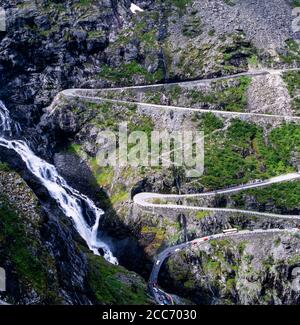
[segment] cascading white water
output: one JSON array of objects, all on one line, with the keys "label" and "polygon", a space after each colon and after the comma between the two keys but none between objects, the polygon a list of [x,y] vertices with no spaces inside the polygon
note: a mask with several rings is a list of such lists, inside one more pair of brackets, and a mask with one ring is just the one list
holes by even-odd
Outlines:
[{"label": "cascading white water", "polygon": [[[22,159],[25,163],[29,171],[36,176],[48,191],[51,197],[58,203],[65,215],[73,220],[76,228],[81,237],[85,240],[89,248],[97,255],[99,255],[99,249],[103,250],[105,259],[114,264],[118,263],[107,245],[98,238],[98,233],[99,221],[104,212],[95,206],[94,202],[68,185],[66,181],[59,175],[55,167],[35,155],[26,143],[21,140],[12,140],[4,138],[4,136],[11,136],[12,132],[12,128],[18,130],[18,126],[14,125],[13,121],[10,119],[9,112],[3,103],[0,100],[0,146],[14,150]],[[83,204],[88,207],[89,213],[92,213],[95,218],[95,222],[93,227],[90,227],[84,219]]]},{"label": "cascading white water", "polygon": [[0,134],[3,135],[7,135],[11,136],[12,130],[11,120],[9,114],[9,112],[3,103],[0,100]]}]

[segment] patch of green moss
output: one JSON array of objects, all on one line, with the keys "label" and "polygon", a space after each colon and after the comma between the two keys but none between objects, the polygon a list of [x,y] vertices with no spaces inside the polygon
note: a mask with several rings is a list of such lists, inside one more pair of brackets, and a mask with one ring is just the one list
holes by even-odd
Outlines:
[{"label": "patch of green moss", "polygon": [[226,283],[226,289],[230,291],[234,289],[236,285],[236,279],[234,278],[227,278]]},{"label": "patch of green moss", "polygon": [[148,248],[151,252],[155,252],[160,248],[162,244],[165,239],[166,232],[165,228],[164,228],[157,226],[143,226],[141,230],[141,233],[144,234],[153,234],[154,236],[154,237],[151,243]]},{"label": "patch of green moss", "polygon": [[231,44],[226,45],[221,48],[220,51],[223,56],[223,60],[224,60],[223,64],[225,69],[227,67],[228,71],[233,70],[231,69],[237,66],[237,65],[246,69],[248,65],[248,60],[257,54],[257,50],[250,42],[246,40],[244,32],[237,32],[229,35],[231,39]]},{"label": "patch of green moss", "polygon": [[67,153],[79,155],[80,156],[83,152],[81,145],[79,144],[71,143],[73,144],[70,144],[66,151]]},{"label": "patch of green moss", "polygon": [[89,266],[88,271],[88,283],[95,296],[96,301],[100,304],[133,305],[140,305],[149,304],[150,300],[147,294],[147,285],[133,273],[129,272],[122,267],[110,264],[102,258],[94,255],[88,254],[88,262]]},{"label": "patch of green moss", "polygon": [[223,121],[214,114],[210,112],[201,115],[197,113],[196,115],[195,113],[194,121],[200,120],[200,122],[198,125],[199,129],[203,130],[205,134],[209,134],[216,130],[220,129],[224,126]]},{"label": "patch of green moss", "polygon": [[7,172],[11,171],[10,167],[5,163],[0,162],[0,171],[4,171]]},{"label": "patch of green moss", "polygon": [[287,262],[288,262],[288,265],[291,265],[300,264],[300,257],[299,255],[295,255],[295,256],[289,258]]},{"label": "patch of green moss", "polygon": [[216,32],[214,28],[213,28],[208,31],[208,35],[212,37],[213,36],[214,36]]},{"label": "patch of green moss", "polygon": [[195,219],[201,220],[209,215],[209,212],[207,211],[198,211],[195,216],[197,218]]},{"label": "patch of green moss", "polygon": [[97,159],[95,158],[90,160],[90,164],[92,172],[96,180],[98,185],[101,187],[106,187],[112,184],[113,179],[114,175],[114,171],[113,167],[110,166],[106,167],[100,167],[97,162]]},{"label": "patch of green moss", "polygon": [[268,272],[274,265],[274,260],[273,256],[269,255],[265,260],[264,259],[262,263],[264,267]]},{"label": "patch of green moss", "polygon": [[128,124],[128,130],[129,132],[140,131],[146,133],[149,141],[151,138],[151,133],[154,129],[154,124],[151,118],[146,116],[142,116],[138,118],[138,121],[133,121]]},{"label": "patch of green moss", "polygon": [[292,7],[296,8],[294,7],[300,7],[300,0],[292,0]]},{"label": "patch of green moss", "polygon": [[235,6],[236,4],[234,0],[224,0],[224,4],[225,3],[230,6]]},{"label": "patch of green moss", "polygon": [[173,5],[181,10],[185,9],[187,5],[191,3],[193,1],[191,0],[169,0]]},{"label": "patch of green moss", "polygon": [[24,218],[17,213],[8,203],[4,197],[0,195],[0,249],[3,254],[0,258],[0,262],[4,258],[8,258],[11,262],[14,269],[21,283],[25,286],[33,289],[41,296],[44,301],[50,304],[59,303],[57,292],[56,292],[58,284],[51,280],[48,272],[53,269],[55,264],[52,259],[42,247],[35,237],[27,232],[25,227],[35,227],[32,225],[25,226]]},{"label": "patch of green moss", "polygon": [[212,273],[216,275],[220,274],[221,270],[221,265],[219,261],[216,261],[209,259],[205,265],[205,266],[207,269],[207,271]]},{"label": "patch of green moss", "polygon": [[281,243],[281,238],[279,237],[275,239],[274,244],[277,248]]},{"label": "patch of green moss", "polygon": [[251,67],[258,67],[258,59],[257,55],[253,55],[247,59],[248,63]]},{"label": "patch of green moss", "polygon": [[129,195],[128,190],[125,189],[127,188],[119,187],[118,188],[113,190],[113,194],[111,198],[112,205],[113,204],[115,204],[123,202],[129,199]]},{"label": "patch of green moss", "polygon": [[88,38],[93,39],[99,38],[103,36],[104,35],[103,31],[99,31],[95,30],[93,31],[88,31]]},{"label": "patch of green moss", "polygon": [[131,61],[130,63],[124,63],[117,67],[111,67],[107,65],[103,66],[100,73],[97,75],[101,78],[107,79],[116,83],[124,83],[128,84],[133,82],[134,77],[142,77],[147,82],[151,83],[159,81],[163,79],[164,75],[162,70],[160,69],[152,73],[148,72],[141,64],[135,61]]}]

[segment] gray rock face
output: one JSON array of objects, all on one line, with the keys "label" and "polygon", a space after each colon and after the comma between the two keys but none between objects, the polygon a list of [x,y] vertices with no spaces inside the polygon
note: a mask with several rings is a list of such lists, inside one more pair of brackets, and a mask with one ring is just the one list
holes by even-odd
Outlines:
[{"label": "gray rock face", "polygon": [[175,291],[192,299],[197,304],[223,304],[260,305],[273,304],[277,305],[286,304],[299,304],[300,294],[295,270],[299,268],[299,236],[281,235],[265,235],[251,238],[244,241],[230,240],[217,241],[211,244],[205,244],[200,249],[196,247],[175,256],[169,260],[163,274],[167,288],[176,288]]},{"label": "gray rock face", "polygon": [[273,51],[284,46],[286,39],[293,37],[292,28],[292,10],[287,1],[275,0],[271,3],[267,0],[261,0],[247,1],[241,0],[233,1],[234,5],[230,6],[226,5],[224,0],[211,1],[206,0],[201,2],[196,1],[195,8],[199,8],[205,26],[213,26],[217,33],[223,34],[224,30],[229,33],[238,30],[242,30],[246,35],[257,47],[266,50]]},{"label": "gray rock face", "polygon": [[[9,302],[15,304],[45,304],[49,303],[82,304],[90,304],[92,299],[88,297],[88,290],[85,283],[88,265],[85,255],[77,249],[75,245],[78,235],[67,219],[63,223],[57,219],[58,213],[45,204],[41,207],[38,199],[18,174],[14,172],[0,172],[0,187],[1,207],[8,206],[15,209],[17,215],[21,218],[18,222],[19,232],[12,227],[9,233],[3,232],[3,228],[7,227],[6,223],[0,225],[3,241],[0,241],[1,263],[7,270],[7,291],[1,294]],[[26,238],[14,238],[16,242],[21,241],[24,246],[21,256],[19,247],[8,244],[6,240],[11,240],[10,236],[26,236]],[[41,260],[41,271],[34,270],[36,258]],[[34,278],[39,276],[44,275],[40,280],[46,282],[39,286]],[[27,254],[32,255],[31,265],[27,265]],[[21,265],[16,262],[17,257],[20,263],[24,263],[24,267],[29,269],[20,269]],[[49,292],[45,293],[43,287],[47,283]],[[81,295],[74,292],[74,288],[80,288]],[[66,218],[62,214],[60,218]]]},{"label": "gray rock face", "polygon": [[80,6],[77,1],[64,1],[63,5],[57,2],[51,2],[48,7],[47,1],[1,1],[0,5],[6,9],[7,23],[7,31],[0,34],[0,49],[1,91],[0,96],[15,113],[15,117],[22,121],[26,125],[31,125],[38,120],[42,112],[41,109],[49,104],[59,90],[68,87],[79,86],[88,80],[91,75],[95,75],[99,66],[106,60],[102,50],[108,45],[109,34],[121,27],[123,23],[117,12],[121,11],[125,18],[128,13],[123,7],[124,1],[100,1],[94,6]]},{"label": "gray rock face", "polygon": [[[158,4],[153,0],[136,2],[145,10],[145,16],[132,14],[129,9],[130,1],[99,0],[85,6],[74,0],[64,1],[63,7],[60,2],[34,1],[8,1],[1,0],[0,5],[6,9],[7,17],[7,31],[0,34],[0,98],[5,101],[16,118],[26,125],[33,125],[39,120],[43,107],[47,106],[61,89],[75,87],[98,87],[115,83],[142,83],[167,79],[186,79],[227,73],[223,68],[229,65],[232,72],[248,69],[246,59],[256,47],[261,49],[270,55],[276,55],[276,49],[284,49],[286,39],[294,37],[291,30],[292,14],[291,7],[285,0],[275,0],[271,7],[267,0],[245,1],[236,1],[234,6],[227,5],[223,0],[207,1],[193,1],[183,10],[167,2]],[[121,72],[120,78],[107,78],[108,67],[115,68]],[[186,33],[182,25],[187,26],[194,31],[193,37]],[[230,62],[222,62],[222,54],[231,54]],[[135,76],[135,71],[143,74]],[[146,73],[155,73],[152,77]]]},{"label": "gray rock face", "polygon": [[[44,202],[40,196],[39,200],[21,177],[15,172],[0,170],[0,265],[6,269],[6,292],[0,292],[0,305],[5,303],[27,305],[45,305],[60,304],[69,305],[116,304],[122,299],[127,304],[135,303],[152,304],[151,300],[147,294],[146,284],[142,278],[135,273],[130,272],[121,267],[110,265],[102,257],[91,254],[74,228],[72,222],[57,209],[54,202]],[[127,297],[116,292],[111,297],[100,296],[98,290],[99,284],[104,292],[113,292],[116,283],[129,293]],[[110,275],[108,279],[104,278],[107,271]],[[112,280],[110,271],[115,275]]]},{"label": "gray rock face", "polygon": [[[0,33],[0,99],[5,101],[13,118],[20,121],[27,139],[38,153],[54,162],[61,174],[76,188],[96,200],[106,213],[100,223],[105,235],[118,238],[110,242],[122,264],[146,276],[152,265],[149,261],[159,248],[169,243],[184,240],[207,233],[220,231],[224,226],[236,223],[244,227],[278,227],[291,224],[269,220],[264,221],[235,219],[230,216],[213,215],[202,221],[192,216],[187,224],[185,215],[159,215],[148,217],[132,210],[131,196],[142,191],[174,193],[179,190],[180,177],[174,172],[166,171],[144,175],[138,171],[125,175],[123,170],[118,170],[111,180],[109,174],[98,181],[92,174],[88,159],[64,152],[69,144],[75,142],[81,143],[85,152],[94,158],[96,154],[95,142],[99,131],[103,126],[89,124],[98,114],[99,107],[89,107],[77,100],[67,104],[63,97],[57,98],[57,112],[50,118],[46,115],[41,118],[43,111],[62,88],[97,88],[115,85],[147,84],[165,81],[187,80],[228,75],[248,70],[251,57],[266,66],[286,66],[279,54],[287,53],[286,40],[296,38],[291,29],[292,9],[290,1],[282,0],[254,0],[235,0],[232,6],[222,0],[186,1],[188,6],[181,8],[178,2],[146,0],[134,2],[145,10],[144,14],[136,15],[130,13],[130,0],[99,0],[88,3],[76,0],[50,1],[0,0],[7,13],[7,30]],[[248,243],[242,253],[235,243],[227,248],[222,256],[211,247],[205,247],[203,251],[189,253],[176,259],[175,268],[170,264],[165,273],[166,286],[175,288],[187,296],[195,296],[196,303],[269,303],[284,304],[299,303],[299,295],[293,291],[290,282],[292,269],[300,263],[294,258],[299,249],[296,239],[282,237],[279,244],[277,238]],[[74,304],[102,303],[107,301],[98,301],[87,282],[89,270],[88,253],[69,220],[62,215],[43,187],[27,173],[23,164],[6,151],[0,150],[0,160],[9,161],[14,169],[19,171],[38,197],[32,201],[30,188],[19,188],[25,184],[11,176],[0,180],[0,192],[12,198],[10,203],[27,216],[25,227],[28,233],[36,237],[40,246],[44,246],[53,263],[48,275],[55,285],[54,291],[59,303]],[[248,89],[248,111],[292,115],[289,95],[279,75],[257,78]],[[11,277],[10,297],[14,303],[50,303],[36,289],[24,287],[22,281],[14,275],[11,259],[4,257]],[[181,128],[188,114],[160,111],[153,112],[152,107],[138,107],[136,111],[139,118],[151,117],[155,123],[169,130]],[[214,273],[204,272],[210,278],[207,283],[198,275],[208,264]],[[166,96],[161,95],[159,101],[165,105],[171,102]],[[191,266],[193,271],[185,278],[180,274]],[[179,95],[176,104],[189,105]],[[184,184],[181,191],[198,191]],[[111,116],[104,115],[100,122],[110,122]],[[132,112],[132,125],[140,123]],[[40,212],[35,211],[39,201],[43,205]],[[248,263],[249,256],[257,252],[257,256]],[[272,260],[266,260],[265,256],[270,250]],[[127,278],[120,273],[119,279]],[[167,230],[162,232],[158,225]],[[262,267],[268,267],[265,274]],[[123,107],[123,112],[130,109]]]}]

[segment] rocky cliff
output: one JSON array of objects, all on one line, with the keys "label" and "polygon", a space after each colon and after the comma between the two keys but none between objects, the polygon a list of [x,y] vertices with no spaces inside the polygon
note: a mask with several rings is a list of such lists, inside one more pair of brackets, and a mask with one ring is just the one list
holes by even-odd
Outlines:
[{"label": "rocky cliff", "polygon": [[265,235],[245,240],[229,240],[217,241],[205,245],[200,249],[195,248],[182,252],[169,260],[164,271],[161,275],[161,279],[168,288],[173,287],[178,294],[189,298],[198,304],[230,304],[253,305],[264,305],[299,304],[298,279],[295,272],[299,265],[298,247],[300,238],[287,235],[282,236],[270,235]]},{"label": "rocky cliff", "polygon": [[150,304],[151,300],[147,293],[147,288],[144,280],[137,275],[129,272],[122,267],[111,265],[101,257],[96,256],[89,252],[68,219],[62,214],[58,215],[45,205],[41,206],[36,196],[24,181],[17,173],[10,171],[7,166],[1,164],[0,179],[0,265],[5,268],[7,279],[7,291],[0,296],[11,304],[146,304]]},{"label": "rocky cliff", "polygon": [[132,14],[129,9],[131,1],[120,1],[77,1],[1,1],[0,5],[7,10],[7,31],[0,34],[1,97],[15,113],[14,117],[29,125],[37,121],[42,113],[41,109],[49,104],[60,89],[75,87],[99,87],[117,83],[122,84],[136,84],[167,80],[188,79],[226,74],[247,70],[247,60],[255,64],[261,59],[269,65],[292,63],[292,59],[297,54],[291,43],[284,43],[296,36],[291,30],[292,8],[288,1],[277,0],[271,7],[268,1],[258,0],[251,2],[235,1],[230,6],[224,0],[210,1],[136,1],[146,11],[141,15]]},{"label": "rocky cliff", "polygon": [[[7,295],[1,297],[12,303],[57,303],[80,304],[113,303],[150,303],[144,280],[148,277],[156,253],[165,247],[217,231],[228,225],[253,228],[298,226],[282,221],[237,218],[221,215],[158,213],[153,216],[133,207],[132,199],[135,194],[145,191],[164,193],[194,193],[236,185],[297,170],[300,133],[299,125],[278,119],[239,118],[210,113],[182,112],[141,107],[133,102],[211,109],[221,112],[254,112],[291,115],[298,114],[300,86],[298,73],[251,76],[209,82],[198,85],[187,84],[128,91],[99,91],[97,96],[132,101],[131,105],[108,102],[94,102],[57,95],[61,90],[69,88],[101,88],[183,81],[232,75],[244,71],[267,70],[298,67],[300,62],[299,35],[291,29],[293,1],[273,0],[272,5],[266,0],[245,1],[241,0],[163,1],[135,1],[145,12],[134,15],[130,10],[131,2],[126,0],[6,1],[0,0],[7,13],[7,32],[0,32],[0,97],[9,109],[13,119],[21,123],[23,135],[35,152],[53,164],[70,185],[91,198],[105,213],[100,222],[101,232],[124,268],[107,264],[103,258],[91,255],[70,220],[66,218],[44,188],[28,171],[24,163],[8,150],[0,149],[0,160],[9,164],[13,171],[3,164],[0,174],[0,264],[8,270],[9,285]],[[259,238],[245,243],[224,243],[208,246],[201,251],[187,252],[170,261],[164,271],[163,280],[167,290],[182,294],[187,298],[195,296],[194,303],[287,304],[299,303],[299,297],[291,292],[290,283],[291,268],[297,267],[297,238],[266,239],[262,246]],[[99,149],[98,134],[105,129],[116,131],[119,123],[127,120],[129,131],[143,130],[149,136],[152,130],[204,130],[207,134],[205,172],[202,178],[190,181],[181,168],[103,168],[98,166],[96,158]],[[232,206],[287,213],[300,211],[297,185],[269,192],[247,193],[232,197],[220,197],[204,204],[214,206]],[[202,271],[207,274],[208,282],[198,275]],[[270,260],[264,255],[270,250]]]}]

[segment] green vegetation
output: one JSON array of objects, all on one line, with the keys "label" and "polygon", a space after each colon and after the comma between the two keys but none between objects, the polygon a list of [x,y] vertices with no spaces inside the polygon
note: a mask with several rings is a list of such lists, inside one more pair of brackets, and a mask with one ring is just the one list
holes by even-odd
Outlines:
[{"label": "green vegetation", "polygon": [[150,300],[147,294],[147,288],[141,279],[139,279],[137,275],[128,271],[120,266],[113,265],[107,262],[103,258],[94,255],[88,254],[88,261],[89,265],[88,276],[88,283],[95,295],[95,298],[99,303],[124,305],[143,304],[149,304]]},{"label": "green vegetation", "polygon": [[[140,131],[145,132],[149,141],[154,128],[154,124],[151,118],[143,115],[136,114],[136,105],[121,104],[119,105],[108,102],[94,103],[88,102],[90,103],[84,103],[85,107],[93,112],[88,112],[94,117],[89,120],[90,125],[94,125],[101,130],[109,130],[115,133],[118,149],[118,137],[119,125],[124,122],[124,116],[126,116],[128,134],[135,131]],[[114,180],[115,174],[114,168],[111,166],[104,167],[99,165],[97,161],[97,157],[93,157],[85,151],[81,144],[75,143],[71,143],[65,152],[79,156],[85,159],[90,168],[91,172],[94,177],[95,182],[92,182],[91,186],[103,188],[110,192],[110,202],[102,195],[99,199],[101,203],[114,204],[118,204],[126,201],[129,197],[129,191],[118,180]],[[123,179],[131,178],[133,169],[129,167],[128,169],[121,171]],[[72,111],[77,114],[82,114],[82,111],[78,107],[78,102]],[[129,144],[128,147],[128,152],[132,149],[133,145]],[[149,150],[150,148],[150,141],[149,143]]]},{"label": "green vegetation", "polygon": [[296,95],[300,90],[300,72],[296,71],[288,71],[283,74],[283,80],[286,82],[287,86],[289,92],[292,97]]},{"label": "green vegetation", "polygon": [[254,179],[262,179],[294,171],[294,168],[291,163],[291,159],[300,149],[300,126],[292,123],[283,125],[271,131],[266,142],[262,129],[254,124],[249,123],[238,120],[233,120],[226,132],[221,132],[210,139],[210,141],[206,141],[205,162],[205,172],[199,181],[200,185],[211,189],[246,183]]},{"label": "green vegetation", "polygon": [[192,2],[192,0],[169,0],[172,4],[180,10],[183,11],[186,7],[186,6]]},{"label": "green vegetation", "polygon": [[297,253],[297,255],[295,255],[289,258],[287,263],[288,265],[292,265],[299,264],[300,262],[300,257]]},{"label": "green vegetation", "polygon": [[4,197],[0,195],[0,248],[1,252],[0,263],[3,258],[7,258],[11,261],[12,266],[21,282],[24,285],[35,290],[40,295],[49,303],[59,303],[56,292],[57,287],[57,283],[50,279],[48,272],[54,268],[55,263],[53,260],[41,246],[41,245],[33,235],[29,234],[26,230],[27,227],[35,228],[35,225],[27,226],[25,227],[24,218],[18,214],[8,203]]},{"label": "green vegetation", "polygon": [[[184,75],[186,79],[199,77],[199,71],[202,71],[203,67],[204,67],[205,61],[209,53],[210,46],[206,46],[204,45],[200,47],[196,47],[196,44],[188,43],[186,47],[180,50],[179,55],[179,60],[175,69],[179,71]],[[170,64],[169,70],[172,77],[172,62],[171,55],[174,55],[175,53],[169,54],[169,66]]]},{"label": "green vegetation", "polygon": [[113,194],[111,198],[111,203],[114,204],[120,203],[125,201],[129,199],[129,192],[124,185],[120,185],[118,186],[114,186],[113,190]]},{"label": "green vegetation", "polygon": [[[245,110],[247,103],[247,90],[251,82],[251,77],[241,77],[236,79],[217,81],[211,83],[211,89],[203,91],[197,88],[187,89],[183,88],[178,85],[173,85],[156,90],[146,90],[143,94],[143,101],[148,103],[159,104],[179,105],[179,100],[181,98],[180,105],[197,107],[201,107],[208,104],[216,109],[228,111],[235,111],[240,112]],[[131,92],[115,92],[114,99],[119,98],[119,99],[135,101],[137,100],[137,93],[133,91]],[[110,98],[112,96],[112,92],[108,94],[106,92],[105,96]]]},{"label": "green vegetation", "polygon": [[250,65],[252,67],[258,67],[258,59],[257,55],[253,55],[247,59],[248,63],[248,65]]},{"label": "green vegetation", "polygon": [[2,163],[0,160],[0,171],[10,172],[9,171],[11,170],[9,166],[5,163]]},{"label": "green vegetation", "polygon": [[199,17],[194,16],[196,17],[192,17],[185,22],[182,28],[182,34],[187,37],[192,38],[199,36],[202,32],[201,27],[202,27],[202,23]]},{"label": "green vegetation", "polygon": [[[237,247],[233,247],[231,242],[228,240],[220,240],[218,241],[211,241],[210,243],[213,250],[213,253],[208,256],[205,254],[203,254],[206,261],[204,266],[208,273],[205,274],[211,274],[215,277],[215,281],[224,276],[225,276],[226,280],[225,287],[228,292],[234,289],[236,282],[236,278],[238,270],[239,261],[233,254],[229,253],[234,249],[233,251],[237,249],[241,255],[244,250],[246,244],[243,242],[239,243]],[[232,256],[229,260],[227,257],[227,252]]]},{"label": "green vegetation", "polygon": [[104,35],[103,31],[99,31],[95,30],[93,31],[89,31],[88,34],[88,38],[92,39],[94,38],[98,38],[104,36]]},{"label": "green vegetation", "polygon": [[223,126],[223,121],[214,114],[210,112],[201,115],[197,113],[195,115],[194,120],[200,120],[200,122],[198,125],[199,129],[204,131],[205,134],[209,134],[216,130],[221,129]]},{"label": "green vegetation", "polygon": [[221,272],[221,263],[219,261],[215,261],[211,259],[208,259],[208,260],[205,266],[208,272],[213,274],[217,274]]},{"label": "green vegetation", "polygon": [[79,5],[85,7],[87,6],[91,6],[92,5],[94,1],[92,0],[79,0]]},{"label": "green vegetation", "polygon": [[285,82],[287,86],[290,95],[292,99],[292,106],[296,113],[300,113],[300,98],[295,96],[300,95],[300,72],[296,71],[288,71],[290,72],[285,72],[283,75],[283,79]]},{"label": "green vegetation", "polygon": [[230,72],[236,65],[236,61],[240,63],[237,64],[241,67],[247,68],[248,62],[249,59],[254,57],[257,53],[256,49],[252,45],[249,41],[246,41],[245,36],[243,32],[237,32],[230,35],[232,41],[231,44],[224,46],[219,50],[223,54],[224,64],[223,68]]},{"label": "green vegetation", "polygon": [[146,91],[145,94],[145,102],[155,104],[160,104],[161,98],[161,94],[158,92]]},{"label": "green vegetation", "polygon": [[235,6],[235,4],[236,4],[234,0],[224,0],[225,3],[230,6]]},{"label": "green vegetation", "polygon": [[268,271],[273,267],[275,263],[273,262],[275,262],[273,256],[269,255],[262,263],[263,265],[266,270],[267,271]]},{"label": "green vegetation", "polygon": [[247,104],[247,98],[246,93],[249,86],[251,82],[251,78],[247,77],[240,77],[235,85],[227,86],[222,84],[222,82],[216,82],[212,84],[213,89],[211,93],[205,94],[200,91],[192,89],[188,93],[188,95],[191,99],[191,104],[194,105],[200,103],[207,103],[217,105],[220,110],[241,112],[244,111]]},{"label": "green vegetation", "polygon": [[127,64],[123,64],[122,66],[114,68],[109,66],[103,66],[101,71],[98,76],[114,81],[119,81],[121,80],[130,78],[135,75],[144,75],[147,73],[144,67],[142,67],[139,63],[133,61]]},{"label": "green vegetation", "polygon": [[209,29],[208,35],[212,37],[213,36],[214,36],[216,31],[214,30],[216,29],[211,29],[210,31]]},{"label": "green vegetation", "polygon": [[280,57],[282,60],[284,62],[289,64],[298,63],[300,62],[300,49],[299,45],[296,41],[292,39],[288,39],[286,42],[286,52],[285,54],[281,54]]},{"label": "green vegetation", "polygon": [[98,163],[96,158],[90,160],[90,164],[92,171],[92,172],[96,179],[97,183],[100,187],[103,187],[110,186],[112,183],[114,175],[114,171],[112,167],[111,166],[105,167],[99,167]]},{"label": "green vegetation", "polygon": [[151,31],[144,33],[141,35],[141,39],[142,43],[144,43],[146,47],[155,47],[156,45],[156,35],[155,30],[151,30]]},{"label": "green vegetation", "polygon": [[126,114],[129,120],[133,118],[136,109],[136,105],[132,104],[133,105],[128,105],[124,104],[120,105],[118,109],[114,109],[114,104],[108,101],[99,104],[90,102],[85,104],[89,110],[93,110],[95,114],[95,118],[91,120],[91,123],[95,125],[104,130],[110,129],[112,131],[119,132],[119,124],[124,121],[124,114]]},{"label": "green vegetation", "polygon": [[266,188],[254,189],[247,190],[231,196],[232,200],[234,201],[235,205],[241,208],[245,206],[245,201],[247,197],[251,197],[262,206],[267,204],[269,205],[274,205],[274,208],[283,211],[295,209],[300,209],[300,181],[294,181],[280,184],[274,184]]},{"label": "green vegetation", "polygon": [[292,0],[292,7],[300,7],[300,0]]},{"label": "green vegetation", "polygon": [[152,255],[154,255],[161,246],[164,241],[166,237],[166,231],[164,227],[158,226],[143,226],[141,230],[141,234],[144,235],[148,236],[152,236],[153,238],[150,245],[148,245],[147,249],[149,254]]},{"label": "green vegetation", "polygon": [[195,219],[201,220],[209,215],[209,212],[207,211],[198,211],[195,216],[197,218]]},{"label": "green vegetation", "polygon": [[140,131],[145,132],[148,138],[148,141],[152,140],[151,139],[151,133],[154,129],[154,124],[151,118],[146,116],[143,116],[139,117],[138,122],[137,124],[137,121],[133,121],[128,124],[128,129],[129,133],[132,132],[136,131]]},{"label": "green vegetation", "polygon": [[274,244],[277,248],[281,243],[281,238],[279,237],[275,239]]},{"label": "green vegetation", "polygon": [[107,65],[103,66],[101,72],[97,75],[101,78],[107,79],[116,83],[130,84],[134,81],[134,77],[143,77],[146,82],[151,83],[159,81],[163,79],[164,75],[162,70],[158,70],[153,73],[148,72],[141,64],[133,60],[132,62],[124,64],[114,68]]},{"label": "green vegetation", "polygon": [[238,251],[241,256],[244,252],[247,244],[245,241],[244,241],[242,241],[238,243]]},{"label": "green vegetation", "polygon": [[69,144],[71,145],[67,148],[66,152],[71,154],[75,154],[80,156],[81,155],[83,151],[80,144],[78,144],[72,143],[74,144]]}]

